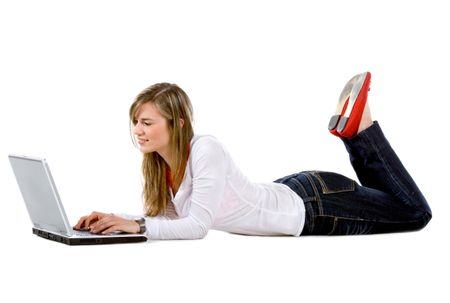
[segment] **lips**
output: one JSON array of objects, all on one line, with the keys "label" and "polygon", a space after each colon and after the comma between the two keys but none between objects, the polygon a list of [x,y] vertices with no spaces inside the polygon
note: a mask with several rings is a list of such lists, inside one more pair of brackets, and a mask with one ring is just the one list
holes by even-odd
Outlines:
[{"label": "lips", "polygon": [[149,140],[144,139],[140,138],[137,138],[137,141],[139,145],[142,145],[149,141]]}]

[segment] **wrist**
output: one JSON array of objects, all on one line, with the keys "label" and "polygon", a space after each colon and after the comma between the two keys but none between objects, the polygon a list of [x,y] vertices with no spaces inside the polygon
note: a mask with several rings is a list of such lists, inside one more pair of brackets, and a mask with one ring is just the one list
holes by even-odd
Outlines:
[{"label": "wrist", "polygon": [[141,217],[143,218],[140,218],[133,221],[137,224],[137,226],[136,233],[143,234],[146,232],[145,218]]}]

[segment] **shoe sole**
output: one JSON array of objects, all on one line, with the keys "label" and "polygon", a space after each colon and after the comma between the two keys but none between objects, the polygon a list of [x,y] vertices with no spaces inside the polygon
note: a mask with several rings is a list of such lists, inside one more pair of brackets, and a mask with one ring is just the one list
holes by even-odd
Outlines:
[{"label": "shoe sole", "polygon": [[329,123],[328,128],[330,131],[336,128],[338,125],[341,115],[345,112],[348,105],[349,98],[351,94],[353,85],[355,81],[359,75],[356,75],[348,81],[341,93],[339,97],[339,99],[337,107],[335,113],[331,118]]},{"label": "shoe sole", "polygon": [[[354,117],[350,118],[352,112],[356,105],[364,108],[367,96],[360,95],[362,89],[370,84],[370,80],[371,76],[369,71],[365,73],[359,74],[350,79],[342,91],[340,95],[338,104],[336,110],[335,115],[332,116],[329,122],[328,128],[331,133],[337,136],[343,136],[348,135],[349,132],[345,129],[349,124],[349,120],[353,121],[353,124],[357,119],[359,121],[361,117],[354,119]],[[364,90],[364,94],[367,94],[368,89]],[[364,100],[364,102],[360,102],[360,100]],[[362,110],[361,113],[362,116]]]},{"label": "shoe sole", "polygon": [[357,78],[352,88],[349,98],[347,107],[343,115],[342,115],[336,130],[342,136],[351,136],[357,131],[363,112],[367,99],[367,94],[369,89],[371,76],[369,72],[368,72],[355,76],[359,78]]}]

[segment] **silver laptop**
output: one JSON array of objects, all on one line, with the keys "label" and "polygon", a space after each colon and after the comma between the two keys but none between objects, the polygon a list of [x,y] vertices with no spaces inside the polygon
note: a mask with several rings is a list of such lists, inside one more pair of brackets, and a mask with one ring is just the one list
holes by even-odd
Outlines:
[{"label": "silver laptop", "polygon": [[117,234],[102,235],[92,234],[88,232],[76,231],[70,225],[54,182],[47,161],[44,159],[34,158],[25,156],[9,155],[9,159],[33,225],[32,232],[38,236],[51,240],[71,245],[102,244],[140,242],[148,240],[143,234],[127,234],[123,233]]}]

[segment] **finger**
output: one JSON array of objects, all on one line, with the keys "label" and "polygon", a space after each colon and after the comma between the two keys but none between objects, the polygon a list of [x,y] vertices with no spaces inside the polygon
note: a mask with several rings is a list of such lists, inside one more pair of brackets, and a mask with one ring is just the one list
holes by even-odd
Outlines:
[{"label": "finger", "polygon": [[84,220],[84,217],[81,217],[73,227],[75,229],[80,229],[81,226]]},{"label": "finger", "polygon": [[[111,233],[117,233],[121,232],[130,233],[136,233],[139,231],[139,227],[137,223],[133,220],[129,220],[118,217],[116,217],[111,219],[108,229],[104,226],[105,227],[102,232],[102,234]],[[138,230],[136,232],[136,228],[137,226]]]},{"label": "finger", "polygon": [[112,225],[112,226],[108,228],[101,232],[101,234],[107,234],[116,233],[120,232],[120,230],[118,226],[119,225]]},{"label": "finger", "polygon": [[84,227],[85,226],[87,228],[91,227],[91,223],[95,222],[101,219],[102,213],[97,212],[93,211],[86,219]]},{"label": "finger", "polygon": [[94,233],[98,233],[102,232],[108,228],[116,224],[116,223],[113,216],[111,215],[107,216],[106,216],[90,226],[90,231]]},{"label": "finger", "polygon": [[73,228],[76,229],[81,229],[85,220],[86,220],[87,216],[82,216],[84,217],[81,217],[77,223]]}]

